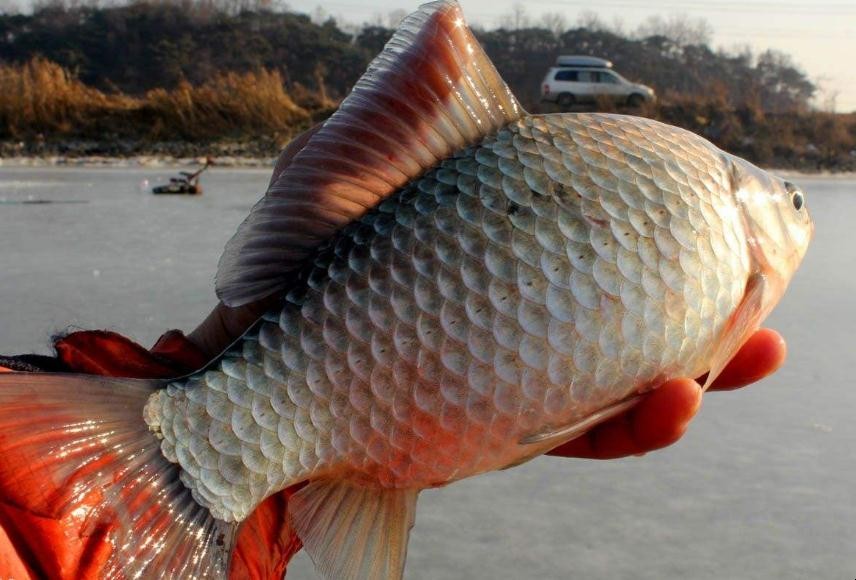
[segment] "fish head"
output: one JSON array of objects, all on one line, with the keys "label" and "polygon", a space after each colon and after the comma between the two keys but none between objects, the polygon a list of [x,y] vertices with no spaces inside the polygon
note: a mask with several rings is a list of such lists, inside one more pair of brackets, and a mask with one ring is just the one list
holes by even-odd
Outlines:
[{"label": "fish head", "polygon": [[770,297],[777,301],[803,259],[813,235],[814,227],[806,202],[806,197],[800,188],[740,158],[730,156],[732,171],[732,188],[744,223],[749,252],[756,271],[777,282],[778,296]]},{"label": "fish head", "polygon": [[805,196],[796,186],[769,173],[740,158],[725,154],[730,170],[731,182],[738,218],[742,221],[747,247],[749,266],[743,298],[732,313],[710,353],[708,377],[704,389],[712,383],[739,349],[778,303],[805,254],[813,233],[813,223],[806,207]]}]

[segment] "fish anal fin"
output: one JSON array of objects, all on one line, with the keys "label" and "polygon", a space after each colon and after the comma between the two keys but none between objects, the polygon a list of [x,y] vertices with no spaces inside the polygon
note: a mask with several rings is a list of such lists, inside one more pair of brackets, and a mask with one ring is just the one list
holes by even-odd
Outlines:
[{"label": "fish anal fin", "polygon": [[340,107],[308,141],[267,190],[225,248],[218,267],[216,286],[218,297],[229,306],[238,306],[259,300],[284,289],[312,252],[347,224],[358,219],[404,185],[459,150],[473,145],[525,114],[464,21],[459,5],[454,0],[444,0],[426,4],[405,19],[380,55],[376,57]]},{"label": "fish anal fin", "polygon": [[414,521],[418,489],[387,489],[364,487],[345,481],[324,480],[312,482],[289,498],[288,510],[293,526],[318,570],[325,578],[339,580],[399,580],[403,576],[409,533]]},{"label": "fish anal fin", "polygon": [[768,278],[764,274],[755,273],[748,278],[743,298],[726,322],[709,360],[710,369],[703,387],[705,391],[719,375],[731,359],[757,329],[768,313],[769,307],[765,307],[765,294],[770,291]]},{"label": "fish anal fin", "polygon": [[526,435],[519,440],[520,445],[529,446],[535,446],[545,452],[559,445],[577,438],[584,434],[600,423],[619,415],[632,408],[642,399],[642,395],[635,395],[601,409],[580,420],[564,425],[555,426]]}]

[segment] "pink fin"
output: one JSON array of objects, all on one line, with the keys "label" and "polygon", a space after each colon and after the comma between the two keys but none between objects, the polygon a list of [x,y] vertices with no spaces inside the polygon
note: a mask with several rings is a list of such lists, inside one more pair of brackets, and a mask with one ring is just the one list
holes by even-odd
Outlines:
[{"label": "pink fin", "polygon": [[316,565],[316,569],[328,580],[402,580],[410,531],[414,523],[418,489],[387,489],[363,487],[347,481],[312,481],[289,499],[289,516],[306,550]]},{"label": "pink fin", "polygon": [[524,113],[464,21],[458,2],[446,0],[427,4],[404,20],[381,54],[372,63],[336,113],[323,125],[276,180],[227,244],[219,264],[216,283],[218,297],[228,306],[239,306],[268,296],[284,288],[290,272],[299,267],[312,251],[342,227],[365,214],[392,193],[457,150],[473,145],[503,126],[519,118]]},{"label": "pink fin", "polygon": [[111,548],[102,578],[184,578],[225,577],[235,525],[215,520],[206,509],[197,504],[179,480],[179,468],[166,460],[160,452],[160,445],[143,420],[143,409],[152,392],[163,385],[158,381],[107,378],[98,376],[26,373],[0,373],[0,492],[4,501],[45,517],[78,520],[80,537],[104,532]]},{"label": "pink fin", "polygon": [[710,359],[710,370],[703,387],[705,391],[719,375],[731,359],[759,327],[768,312],[764,307],[764,294],[770,290],[767,277],[759,273],[749,276],[743,298],[726,323]]},{"label": "pink fin", "polygon": [[581,436],[596,426],[632,408],[643,398],[639,395],[635,395],[599,410],[588,416],[574,423],[546,429],[525,436],[520,439],[520,445],[540,445],[545,447],[544,452]]}]

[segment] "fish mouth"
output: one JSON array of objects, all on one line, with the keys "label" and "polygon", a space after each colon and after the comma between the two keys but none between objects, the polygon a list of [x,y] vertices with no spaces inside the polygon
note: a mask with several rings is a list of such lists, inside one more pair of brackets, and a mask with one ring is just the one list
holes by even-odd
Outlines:
[{"label": "fish mouth", "polygon": [[814,223],[805,206],[793,208],[792,196],[797,189],[784,180],[741,158],[725,154],[731,165],[732,191],[746,238],[750,262],[750,273],[764,274],[771,282],[775,279],[774,287],[781,287],[782,293],[798,268],[814,235]]}]

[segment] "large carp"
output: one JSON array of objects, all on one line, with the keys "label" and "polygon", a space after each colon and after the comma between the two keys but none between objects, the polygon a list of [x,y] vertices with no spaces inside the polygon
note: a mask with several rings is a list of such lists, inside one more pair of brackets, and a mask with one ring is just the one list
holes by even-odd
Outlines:
[{"label": "large carp", "polygon": [[419,491],[495,469],[517,465],[583,433],[594,425],[631,407],[640,394],[672,377],[708,375],[711,381],[778,301],[805,252],[813,231],[802,193],[797,188],[720,149],[695,134],[645,118],[604,114],[528,115],[522,110],[466,26],[456,2],[427,4],[406,20],[336,112],[309,141],[254,208],[222,255],[217,280],[218,296],[230,306],[277,295],[283,300],[216,361],[188,377],[165,382],[47,374],[0,375],[0,469],[20,478],[22,503],[39,504],[46,513],[69,513],[96,492],[104,500],[81,516],[107,532],[113,547],[107,573],[129,578],[225,576],[236,528],[267,496],[304,481],[308,483],[288,501],[289,517],[317,567],[329,578],[400,578]]}]

